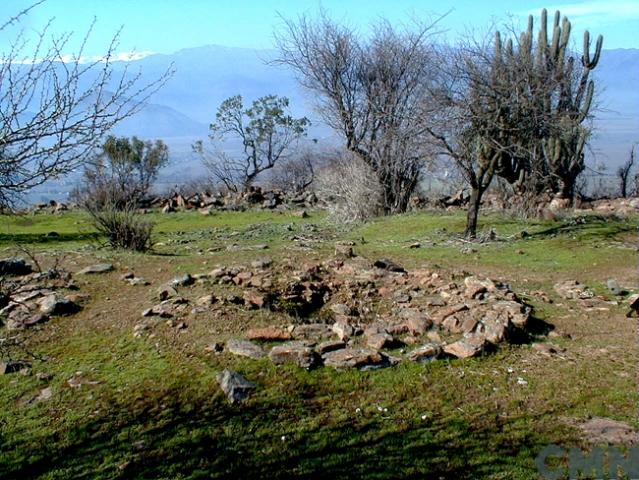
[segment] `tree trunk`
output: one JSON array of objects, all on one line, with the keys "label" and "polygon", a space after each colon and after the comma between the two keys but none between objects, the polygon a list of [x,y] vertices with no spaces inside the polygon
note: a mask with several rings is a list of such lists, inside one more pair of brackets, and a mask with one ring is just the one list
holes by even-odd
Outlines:
[{"label": "tree trunk", "polygon": [[483,192],[480,187],[472,187],[468,208],[466,226],[464,234],[466,238],[472,239],[476,238],[477,227],[479,211]]}]

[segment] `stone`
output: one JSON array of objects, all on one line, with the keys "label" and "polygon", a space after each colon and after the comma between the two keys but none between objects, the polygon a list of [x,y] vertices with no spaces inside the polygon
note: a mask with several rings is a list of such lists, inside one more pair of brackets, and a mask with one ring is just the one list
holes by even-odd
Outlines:
[{"label": "stone", "polygon": [[250,341],[242,340],[237,340],[233,339],[226,342],[226,350],[235,355],[242,356],[254,359],[259,359],[265,356],[264,350],[258,345]]},{"label": "stone", "polygon": [[538,353],[545,356],[550,357],[554,356],[564,351],[564,349],[555,345],[550,344],[546,343],[533,343],[530,347]]},{"label": "stone", "polygon": [[585,439],[592,444],[598,445],[603,444],[618,444],[627,446],[631,446],[639,444],[639,434],[634,428],[627,424],[622,422],[606,418],[594,417],[578,426],[583,431]]},{"label": "stone", "polygon": [[342,341],[348,341],[354,334],[354,328],[350,325],[343,321],[338,321],[333,324],[331,328],[333,332],[337,335],[338,339]]},{"label": "stone", "polygon": [[161,305],[156,305],[150,308],[143,311],[142,314],[143,317],[151,317],[156,316],[162,318],[172,318],[173,315],[164,305],[160,304]]},{"label": "stone", "polygon": [[39,402],[49,400],[52,396],[53,391],[51,387],[47,387],[43,389],[41,389],[39,394],[35,397],[34,402]]},{"label": "stone", "polygon": [[159,289],[158,290],[158,294],[157,294],[160,301],[163,301],[178,295],[178,293],[176,289],[170,286],[164,286]]},{"label": "stone", "polygon": [[309,369],[318,364],[318,355],[309,347],[300,342],[289,342],[284,344],[273,347],[269,353],[269,357],[273,363],[278,364],[292,363],[302,368]]},{"label": "stone", "polygon": [[0,276],[21,276],[30,274],[33,270],[31,266],[23,258],[13,257],[2,259],[0,261]]},{"label": "stone", "polygon": [[404,318],[404,323],[411,334],[415,336],[423,335],[432,327],[433,323],[431,319],[424,313],[416,309],[407,309],[401,313],[401,318]]},{"label": "stone", "polygon": [[379,333],[368,336],[366,342],[367,342],[367,346],[377,350],[380,350],[386,348],[391,348],[395,343],[394,339],[391,334],[385,333]]},{"label": "stone", "polygon": [[251,267],[257,269],[261,270],[269,268],[272,264],[272,260],[270,259],[262,259],[251,262]]},{"label": "stone", "polygon": [[436,315],[433,316],[433,322],[437,325],[442,324],[445,319],[452,315],[468,310],[470,308],[464,303],[458,303],[460,304],[453,305],[442,309],[438,311]]},{"label": "stone", "polygon": [[127,283],[132,286],[146,286],[150,285],[150,282],[140,277],[132,277],[134,278],[127,279]]},{"label": "stone", "polygon": [[269,327],[255,328],[251,329],[247,332],[246,336],[248,340],[265,341],[287,341],[293,339],[291,332],[278,327],[267,326]]},{"label": "stone", "polygon": [[204,353],[220,353],[224,350],[224,346],[222,343],[218,342],[213,342],[215,343],[209,344],[204,348]]},{"label": "stone", "polygon": [[487,279],[482,280],[473,276],[464,278],[465,289],[464,296],[469,299],[473,299],[485,292],[492,291],[496,288],[495,284],[491,280]]},{"label": "stone", "polygon": [[342,341],[336,340],[330,340],[332,341],[327,341],[320,343],[317,347],[317,351],[321,354],[327,353],[333,351],[342,349],[346,347],[346,343]]},{"label": "stone", "polygon": [[384,364],[384,356],[374,349],[364,348],[346,348],[325,353],[322,357],[325,365],[336,369],[357,368],[361,368],[367,366],[378,366]]},{"label": "stone", "polygon": [[497,312],[488,312],[477,325],[475,332],[478,336],[481,336],[494,345],[507,341],[512,328],[512,324],[507,316],[498,314]]},{"label": "stone", "polygon": [[189,274],[187,273],[182,276],[174,278],[174,279],[169,282],[170,287],[174,287],[173,288],[189,286],[195,283],[195,279]]},{"label": "stone", "polygon": [[98,264],[89,266],[84,268],[77,272],[78,275],[96,274],[100,274],[110,272],[114,270],[114,266],[111,264],[106,263],[102,264]]},{"label": "stone", "polygon": [[468,358],[476,356],[482,352],[486,345],[486,339],[480,336],[468,336],[456,342],[444,346],[443,351],[447,354],[462,359]]},{"label": "stone", "polygon": [[208,294],[201,297],[196,300],[196,305],[203,307],[210,306],[216,303],[217,301],[217,297],[213,294]]},{"label": "stone", "polygon": [[630,318],[634,315],[639,315],[639,294],[631,295],[628,299],[629,309],[627,313],[626,312],[626,317]]},{"label": "stone", "polygon": [[241,272],[236,275],[233,279],[233,282],[237,285],[245,285],[249,282],[252,277],[252,273],[248,271],[244,271],[246,272]]},{"label": "stone", "polygon": [[442,348],[440,344],[436,343],[427,343],[417,348],[409,353],[408,356],[409,360],[416,362],[429,362],[434,360],[441,356],[442,352]]},{"label": "stone", "polygon": [[575,280],[568,280],[559,282],[553,286],[556,293],[560,295],[562,298],[569,299],[588,299],[594,297],[594,293],[587,287]]},{"label": "stone", "polygon": [[407,271],[403,267],[396,263],[391,260],[383,258],[385,259],[380,259],[374,262],[374,266],[381,269],[386,270],[390,272],[400,273],[404,273]]},{"label": "stone", "polygon": [[38,301],[40,311],[42,314],[54,316],[55,315],[63,315],[75,313],[79,310],[79,306],[70,300],[57,294],[45,296],[45,297]]},{"label": "stone", "polygon": [[332,336],[333,332],[331,326],[324,324],[316,323],[314,324],[304,324],[295,326],[292,332],[293,338],[298,339],[318,340],[322,338],[328,338]]},{"label": "stone", "polygon": [[249,308],[259,309],[262,308],[268,308],[270,305],[270,301],[266,295],[251,291],[245,291],[243,295],[243,300],[245,305]]},{"label": "stone", "polygon": [[330,305],[330,309],[334,314],[344,316],[350,316],[352,313],[351,309],[348,305],[341,303],[336,303],[338,304],[334,304]]},{"label": "stone", "polygon": [[625,294],[624,290],[615,279],[608,279],[606,284],[608,289],[612,295],[619,296]]},{"label": "stone", "polygon": [[226,395],[230,403],[240,402],[248,398],[256,388],[255,384],[247,380],[240,374],[230,370],[226,369],[216,377],[221,388]]},{"label": "stone", "polygon": [[336,243],[335,246],[335,256],[346,258],[350,258],[355,256],[352,245],[347,243]]},{"label": "stone", "polygon": [[31,364],[26,361],[20,361],[9,360],[5,361],[0,361],[0,375],[9,374],[19,372],[23,370],[31,368]]}]

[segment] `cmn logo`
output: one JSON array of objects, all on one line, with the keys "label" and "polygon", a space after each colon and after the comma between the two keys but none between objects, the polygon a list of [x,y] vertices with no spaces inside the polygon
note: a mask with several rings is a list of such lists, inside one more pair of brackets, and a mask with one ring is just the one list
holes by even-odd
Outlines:
[{"label": "cmn logo", "polygon": [[589,452],[584,452],[577,448],[572,448],[568,451],[556,445],[550,445],[543,449],[537,457],[535,463],[542,480],[558,480],[565,479],[574,480],[585,478],[616,480],[626,479],[633,480],[639,480],[639,446],[630,448],[625,455],[618,449],[614,447],[603,448],[595,447]]}]

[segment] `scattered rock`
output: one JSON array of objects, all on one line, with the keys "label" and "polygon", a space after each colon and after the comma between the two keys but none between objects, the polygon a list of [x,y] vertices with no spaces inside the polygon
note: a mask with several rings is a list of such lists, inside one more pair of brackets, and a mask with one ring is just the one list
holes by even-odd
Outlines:
[{"label": "scattered rock", "polygon": [[201,297],[196,300],[196,305],[203,307],[211,306],[217,302],[217,297],[213,294],[208,294]]},{"label": "scattered rock", "polygon": [[386,348],[391,348],[395,342],[394,338],[390,334],[386,333],[377,333],[367,337],[367,346],[377,350],[380,350]]},{"label": "scattered rock", "polygon": [[325,365],[336,369],[357,368],[362,368],[368,366],[380,366],[384,364],[386,358],[380,353],[374,349],[364,348],[345,348],[326,353],[322,357]]},{"label": "scattered rock", "polygon": [[407,271],[403,267],[392,261],[388,259],[381,259],[374,262],[374,266],[381,269],[386,270],[390,272],[400,273],[404,273]]},{"label": "scattered rock", "polygon": [[335,255],[339,257],[347,258],[351,258],[355,256],[354,253],[352,244],[348,243],[336,243],[335,248]]},{"label": "scattered rock", "polygon": [[0,259],[0,276],[18,276],[27,275],[33,272],[31,265],[27,264],[26,259],[15,257]]},{"label": "scattered rock", "polygon": [[247,332],[246,336],[248,340],[259,341],[287,341],[293,339],[291,332],[280,328],[274,327],[265,327],[261,328],[257,328],[251,329]]},{"label": "scattered rock", "polygon": [[50,315],[50,316],[71,314],[76,312],[79,310],[79,306],[70,300],[57,294],[53,294],[44,297],[38,302],[41,314]]},{"label": "scattered rock", "polygon": [[447,354],[462,359],[473,357],[481,353],[486,346],[486,342],[485,338],[478,336],[469,336],[458,341],[443,347],[443,351]]},{"label": "scattered rock", "polygon": [[189,286],[195,283],[195,279],[189,274],[187,273],[182,276],[174,278],[169,284],[173,288]]},{"label": "scattered rock", "polygon": [[102,264],[98,264],[86,267],[76,273],[79,275],[94,274],[100,274],[109,272],[114,270],[114,266],[111,264],[106,263]]},{"label": "scattered rock", "polygon": [[258,345],[250,341],[242,340],[237,340],[233,339],[226,342],[226,350],[235,355],[242,356],[254,359],[259,359],[265,356],[264,350]]},{"label": "scattered rock", "polygon": [[436,343],[427,343],[410,352],[408,355],[409,360],[416,362],[429,362],[434,360],[440,357],[442,353],[442,348],[440,344]]},{"label": "scattered rock", "polygon": [[31,369],[31,364],[26,361],[20,361],[9,360],[5,361],[0,361],[0,375],[10,374],[22,371],[26,369]]},{"label": "scattered rock", "polygon": [[242,401],[248,398],[252,394],[256,387],[256,385],[248,381],[240,374],[227,369],[225,369],[222,373],[217,376],[217,380],[221,388],[226,395],[230,403],[234,403]]},{"label": "scattered rock", "polygon": [[273,347],[269,354],[270,359],[276,364],[293,363],[302,368],[310,369],[318,363],[318,358],[316,353],[309,347],[300,342],[289,342],[284,344]]},{"label": "scattered rock", "polygon": [[554,289],[562,298],[569,299],[588,299],[593,297],[594,293],[587,287],[575,280],[567,280],[558,283],[554,285]]},{"label": "scattered rock", "polygon": [[586,440],[593,444],[620,444],[628,446],[639,444],[639,433],[629,425],[623,422],[617,421],[610,419],[598,417],[594,417],[586,421],[579,426],[583,433]]},{"label": "scattered rock", "polygon": [[340,341],[348,341],[354,334],[354,328],[350,325],[344,321],[337,321],[332,325],[331,329],[337,336]]},{"label": "scattered rock", "polygon": [[178,293],[176,289],[172,287],[168,286],[162,286],[158,291],[158,297],[160,301],[164,301],[168,299],[178,295]]}]

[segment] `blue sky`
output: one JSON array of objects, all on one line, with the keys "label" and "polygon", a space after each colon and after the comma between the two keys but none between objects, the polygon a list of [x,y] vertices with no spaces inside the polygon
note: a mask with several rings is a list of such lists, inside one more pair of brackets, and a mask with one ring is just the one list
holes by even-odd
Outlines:
[{"label": "blue sky", "polygon": [[[267,48],[273,46],[273,32],[281,23],[278,13],[288,18],[304,13],[313,14],[321,6],[334,18],[364,29],[372,21],[383,16],[394,23],[409,21],[411,17],[426,18],[448,13],[440,25],[451,39],[467,30],[484,31],[492,24],[506,22],[510,16],[521,21],[530,12],[538,12],[543,6],[552,11],[558,8],[571,19],[579,40],[583,29],[589,29],[593,35],[604,34],[606,48],[639,48],[639,0],[528,1],[480,0],[321,0],[181,0],[47,0],[29,13],[20,26],[26,36],[40,29],[53,17],[51,33],[75,32],[72,43],[68,45],[69,54],[77,49],[78,43],[95,16],[97,21],[86,51],[86,55],[101,55],[109,40],[120,27],[124,26],[118,51],[171,53],[180,49],[212,44],[253,48]],[[32,2],[28,0],[1,0],[0,5],[0,19],[5,19]],[[15,37],[16,29],[11,27],[0,33],[0,50],[5,51],[10,40]]]}]

